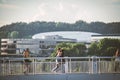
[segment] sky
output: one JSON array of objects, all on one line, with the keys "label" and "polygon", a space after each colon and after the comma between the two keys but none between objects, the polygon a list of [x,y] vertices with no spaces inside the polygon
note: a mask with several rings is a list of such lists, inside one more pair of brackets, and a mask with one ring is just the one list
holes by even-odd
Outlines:
[{"label": "sky", "polygon": [[93,22],[98,21],[107,23],[112,22],[120,22],[120,0],[0,0],[0,26],[7,25],[13,23],[20,22],[24,22],[28,23],[36,21],[44,21],[51,22],[49,21],[60,22],[75,23],[76,21],[81,20],[88,22]]}]

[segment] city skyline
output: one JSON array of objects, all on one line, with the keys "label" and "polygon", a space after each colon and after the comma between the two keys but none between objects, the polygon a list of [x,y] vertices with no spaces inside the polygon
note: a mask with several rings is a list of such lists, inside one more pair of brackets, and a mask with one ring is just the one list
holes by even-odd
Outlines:
[{"label": "city skyline", "polygon": [[78,20],[82,20],[88,22],[99,21],[107,23],[110,22],[119,22],[120,20],[120,0],[0,0],[0,27],[4,25],[13,23],[18,22],[28,22],[26,23],[37,21],[47,21],[62,22],[73,23],[77,21]]}]

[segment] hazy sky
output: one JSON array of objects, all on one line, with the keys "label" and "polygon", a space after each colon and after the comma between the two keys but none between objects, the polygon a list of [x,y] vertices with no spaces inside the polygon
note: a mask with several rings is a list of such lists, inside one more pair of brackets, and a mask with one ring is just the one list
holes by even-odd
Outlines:
[{"label": "hazy sky", "polygon": [[0,26],[7,24],[13,23],[16,22],[24,22],[41,21],[47,21],[64,22],[73,23],[78,20],[83,20],[87,22],[95,21],[110,22],[119,22],[120,20],[120,0],[0,0]]}]

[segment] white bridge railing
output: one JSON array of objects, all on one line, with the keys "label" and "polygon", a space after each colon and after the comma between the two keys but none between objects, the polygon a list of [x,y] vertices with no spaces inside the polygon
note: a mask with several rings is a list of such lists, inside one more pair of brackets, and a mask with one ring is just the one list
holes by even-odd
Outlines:
[{"label": "white bridge railing", "polygon": [[[63,57],[65,58],[60,58],[62,62],[62,59],[65,59],[65,63],[60,62],[62,63],[61,64],[56,73],[63,73],[61,72],[70,73],[88,73],[92,74],[103,73],[120,73],[120,63],[118,60],[116,63],[115,58],[111,57]],[[27,58],[32,61],[31,62],[29,65],[29,69],[28,74],[53,74],[52,70],[55,66],[56,62],[55,63],[56,57],[30,57],[32,58]],[[26,58],[10,58],[4,57],[6,58],[0,58],[0,75],[20,75],[24,74],[25,65],[24,63],[24,59]]]}]

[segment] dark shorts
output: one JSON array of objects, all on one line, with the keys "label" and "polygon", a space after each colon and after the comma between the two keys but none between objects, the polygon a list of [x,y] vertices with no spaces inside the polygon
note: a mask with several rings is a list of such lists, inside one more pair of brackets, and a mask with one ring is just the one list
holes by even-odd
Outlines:
[{"label": "dark shorts", "polygon": [[27,59],[24,60],[25,64],[30,64],[31,62],[31,60]]},{"label": "dark shorts", "polygon": [[60,63],[61,62],[65,62],[65,59],[61,59],[60,57],[57,57],[56,62]]},{"label": "dark shorts", "polygon": [[57,59],[57,62],[61,62],[61,59]]}]

